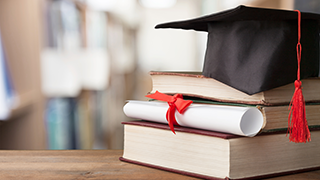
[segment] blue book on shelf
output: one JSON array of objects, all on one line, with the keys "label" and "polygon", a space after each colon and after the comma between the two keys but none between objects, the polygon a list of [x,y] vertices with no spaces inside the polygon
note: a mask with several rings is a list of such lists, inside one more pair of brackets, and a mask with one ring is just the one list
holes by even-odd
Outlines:
[{"label": "blue book on shelf", "polygon": [[9,118],[10,116],[11,111],[16,105],[17,107],[17,98],[16,93],[14,89],[7,62],[6,63],[6,58],[4,48],[1,37],[1,33],[0,36],[0,120],[5,120]]},{"label": "blue book on shelf", "polygon": [[46,121],[47,133],[48,145],[48,149],[75,149],[74,134],[73,115],[74,111],[72,109],[72,103],[70,98],[52,98],[48,100],[46,111]]}]

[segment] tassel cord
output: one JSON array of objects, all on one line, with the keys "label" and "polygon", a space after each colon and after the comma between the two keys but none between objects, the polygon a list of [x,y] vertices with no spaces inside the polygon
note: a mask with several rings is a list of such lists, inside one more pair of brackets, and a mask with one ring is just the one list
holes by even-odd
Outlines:
[{"label": "tassel cord", "polygon": [[291,101],[289,106],[290,110],[288,120],[288,126],[289,140],[296,143],[307,142],[311,141],[308,125],[306,118],[305,105],[305,101],[302,92],[302,90],[300,78],[300,67],[301,59],[302,47],[300,42],[301,36],[301,15],[300,11],[296,10],[295,11],[298,12],[298,42],[296,47],[297,53],[297,60],[298,66],[297,75],[297,79],[294,84],[295,84],[295,90]]}]

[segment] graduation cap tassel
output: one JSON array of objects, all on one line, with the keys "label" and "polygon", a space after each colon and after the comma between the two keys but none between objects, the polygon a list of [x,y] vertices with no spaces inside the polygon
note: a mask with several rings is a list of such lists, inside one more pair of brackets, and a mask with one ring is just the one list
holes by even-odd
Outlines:
[{"label": "graduation cap tassel", "polygon": [[300,43],[300,38],[301,34],[300,29],[301,19],[301,15],[300,11],[296,10],[295,11],[298,12],[298,35],[297,52],[298,70],[297,75],[297,79],[294,84],[295,84],[295,90],[289,107],[290,111],[288,121],[288,126],[289,140],[296,143],[307,142],[311,141],[308,125],[306,118],[305,105],[305,101],[302,92],[302,90],[300,78],[300,69],[301,55],[302,47]]}]

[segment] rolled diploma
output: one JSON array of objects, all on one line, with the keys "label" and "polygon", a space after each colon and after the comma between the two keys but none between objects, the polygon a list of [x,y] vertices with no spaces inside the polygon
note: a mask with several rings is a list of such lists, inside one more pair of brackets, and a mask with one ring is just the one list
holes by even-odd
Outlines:
[{"label": "rolled diploma", "polygon": [[[221,132],[239,135],[244,136],[248,136],[253,137],[259,132],[262,127],[263,123],[263,115],[257,108],[251,107],[226,106],[220,105],[197,104],[191,104],[185,111],[182,115],[176,110],[175,116],[178,123],[181,126]],[[124,113],[129,117],[137,119],[142,119],[162,123],[167,123],[166,117],[166,113],[169,107],[169,106],[166,102],[144,101],[128,101],[126,105],[123,108]]]}]

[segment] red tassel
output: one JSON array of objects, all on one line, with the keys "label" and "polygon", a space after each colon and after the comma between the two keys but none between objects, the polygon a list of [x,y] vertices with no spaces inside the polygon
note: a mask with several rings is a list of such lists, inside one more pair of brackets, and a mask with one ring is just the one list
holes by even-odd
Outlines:
[{"label": "red tassel", "polygon": [[[298,12],[298,33],[297,54],[298,66],[297,79],[295,82],[295,90],[289,107],[290,111],[288,121],[288,133],[290,134],[289,139],[292,142],[298,143],[311,141],[310,132],[308,126],[307,119],[306,121],[305,102],[304,97],[303,97],[301,84],[300,77],[300,69],[301,55],[302,47],[300,43],[301,31],[300,33],[301,21],[301,15],[300,11],[296,10],[295,11]],[[292,114],[292,119],[290,123],[291,116]]]},{"label": "red tassel", "polygon": [[[289,141],[297,143],[308,142],[311,140],[310,133],[308,126],[308,124],[306,118],[305,105],[305,101],[302,92],[301,85],[301,81],[296,79],[295,84],[295,91],[292,99],[290,105],[291,109],[289,114],[288,123],[288,131],[290,135],[289,137]],[[292,114],[292,119],[290,123],[291,116]]]}]

